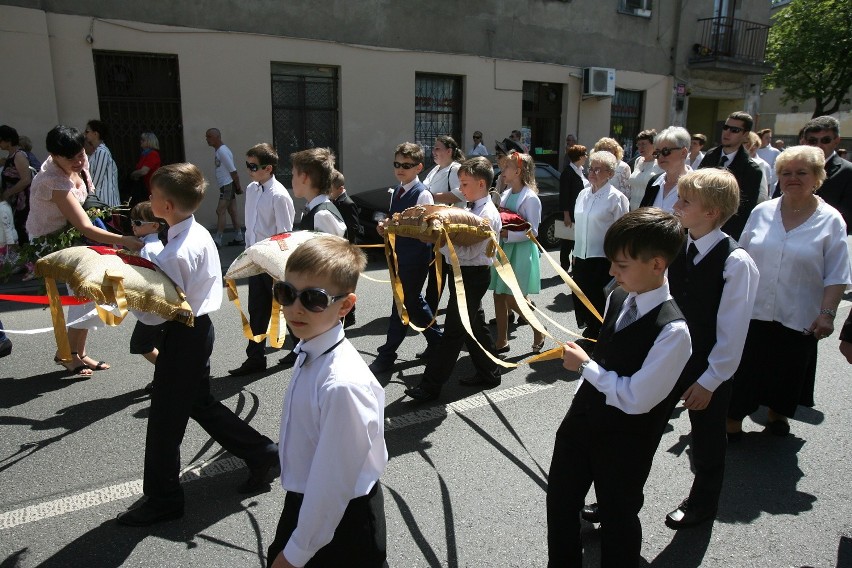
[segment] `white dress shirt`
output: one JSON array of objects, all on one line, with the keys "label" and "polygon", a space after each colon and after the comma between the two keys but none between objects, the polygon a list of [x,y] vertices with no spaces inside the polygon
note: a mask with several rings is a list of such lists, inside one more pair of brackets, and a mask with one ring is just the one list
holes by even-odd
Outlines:
[{"label": "white dress shirt", "polygon": [[[478,243],[467,246],[458,245],[454,243],[454,248],[458,258],[460,266],[490,266],[493,262],[493,258],[485,254],[490,240],[486,239]],[[487,220],[498,239],[502,226],[500,214],[489,195],[475,201],[473,207],[468,210],[472,213]],[[449,247],[445,244],[440,250],[449,264],[450,260]]]},{"label": "white dress shirt", "polygon": [[[343,237],[347,228],[344,221],[339,220],[334,214],[327,210],[319,210],[314,217],[314,230]],[[319,194],[307,204],[307,209],[312,210],[322,203],[330,201],[328,195],[324,194]]]},{"label": "white dress shirt", "polygon": [[488,150],[482,142],[480,142],[468,152],[468,157],[481,156],[488,156],[489,154]]},{"label": "white dress shirt", "polygon": [[196,222],[191,214],[189,218],[170,227],[168,231],[168,243],[157,256],[154,261],[186,295],[186,299],[196,317],[218,310],[222,300],[222,270],[217,248],[208,230]]},{"label": "white dress shirt", "polygon": [[342,326],[338,325],[307,341],[300,341],[293,351],[299,353],[283,404],[279,443],[282,488],[304,495],[297,526],[283,550],[285,557],[295,566],[304,566],[318,550],[330,542],[347,506],[351,500],[368,494],[385,469],[388,459],[384,436],[384,413],[385,393],[358,352],[345,337]]},{"label": "white dress shirt", "polygon": [[575,243],[574,256],[582,259],[606,257],[603,247],[605,233],[615,221],[629,211],[629,202],[626,196],[608,183],[594,193],[590,186],[580,192],[575,205]]},{"label": "white dress shirt", "polygon": [[139,256],[149,261],[153,262],[156,256],[164,249],[164,245],[155,232],[142,237],[143,245],[142,249],[139,252]]},{"label": "white dress shirt", "polygon": [[423,182],[432,194],[444,193],[449,192],[456,196],[461,203],[459,206],[464,206],[466,199],[459,189],[460,183],[458,175],[458,170],[461,165],[457,162],[452,162],[449,166],[442,168],[437,165],[429,172]]},{"label": "white dress shirt", "polygon": [[[708,369],[696,380],[701,386],[712,392],[726,380],[730,379],[739,366],[750,321],[750,317],[758,291],[759,275],[756,265],[746,251],[740,248],[727,257],[724,266],[722,276],[725,281],[717,314],[716,327],[716,342],[708,357]],[[689,236],[687,245],[694,243],[698,251],[692,264],[697,264],[727,235],[718,228],[706,235],[696,240]]]},{"label": "white dress shirt", "polygon": [[[429,205],[434,204],[432,193],[427,188],[418,195],[417,205]],[[400,196],[400,199],[417,184],[419,183],[419,179],[416,177],[412,181],[406,184],[402,185],[403,192]],[[390,193],[389,207],[397,188],[389,188],[388,192]]]},{"label": "white dress shirt", "polygon": [[[687,325],[683,319],[666,324],[661,330],[639,370],[631,376],[620,376],[615,372],[604,369],[593,360],[584,368],[581,379],[587,381],[606,397],[606,403],[628,414],[640,414],[648,412],[670,394],[691,355],[691,341]],[[637,320],[663,302],[671,299],[668,282],[658,288],[638,295],[632,292],[628,296],[635,297],[638,313]],[[623,317],[627,310],[628,300],[625,300],[615,324]],[[607,300],[607,312],[611,296]]]},{"label": "white dress shirt", "polygon": [[687,164],[694,170],[698,169],[703,159],[705,154],[703,151],[699,151],[699,152],[694,160],[690,160],[688,155],[687,158]]},{"label": "white dress shirt", "polygon": [[245,218],[245,246],[249,247],[256,243],[279,233],[293,231],[295,212],[293,201],[286,189],[273,175],[269,180],[262,184],[255,182],[250,183],[246,189]]},{"label": "white dress shirt", "polygon": [[770,145],[768,145],[758,149],[756,154],[769,165],[770,172],[769,183],[770,187],[774,187],[778,180],[775,171],[775,163],[778,156],[782,152]]},{"label": "white dress shirt", "polygon": [[757,201],[758,204],[769,199],[769,185],[772,178],[771,173],[771,169],[768,163],[763,160],[758,154],[757,156],[750,158],[759,165],[763,174],[761,179]]},{"label": "white dress shirt", "polygon": [[[677,184],[670,190],[668,194],[664,196],[664,186],[667,174],[664,171],[663,174],[658,177],[652,185],[660,188],[659,189],[653,203],[653,207],[659,208],[672,214],[673,208],[678,199],[678,191]],[[686,166],[687,173],[692,171],[690,167]]]},{"label": "white dress shirt", "polygon": [[[526,185],[520,189],[520,194],[516,202],[518,209],[517,213],[530,224],[530,228],[535,236],[538,236],[538,231],[541,220],[541,213],[542,209],[541,202],[537,194]],[[516,242],[524,242],[529,240],[525,231],[508,231],[508,237],[504,241],[509,243]],[[500,207],[506,207],[506,202],[512,194],[511,188],[504,191],[501,196]]]},{"label": "white dress shirt", "polygon": [[739,241],[753,259],[759,271],[761,292],[755,302],[752,319],[778,322],[798,332],[808,328],[819,315],[825,286],[849,284],[851,280],[849,255],[846,242],[846,225],[840,213],[817,196],[819,203],[813,215],[801,225],[788,232],[784,228],[780,210],[783,197],[758,204],[750,215]]}]

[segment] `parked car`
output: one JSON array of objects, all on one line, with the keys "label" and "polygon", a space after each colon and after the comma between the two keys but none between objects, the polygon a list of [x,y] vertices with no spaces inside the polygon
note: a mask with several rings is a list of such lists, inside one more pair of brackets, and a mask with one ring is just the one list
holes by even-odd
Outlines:
[{"label": "parked car", "polygon": [[[553,248],[559,246],[560,242],[554,235],[556,221],[562,219],[562,213],[558,210],[560,173],[547,163],[535,163],[536,182],[539,190],[539,197],[542,203],[542,220],[540,225],[538,239],[545,248]],[[360,243],[380,243],[384,241],[376,230],[377,224],[388,216],[389,205],[393,188],[385,187],[352,194],[351,197],[360,208],[359,220],[360,224]],[[495,180],[500,171],[499,167],[495,167]]]}]

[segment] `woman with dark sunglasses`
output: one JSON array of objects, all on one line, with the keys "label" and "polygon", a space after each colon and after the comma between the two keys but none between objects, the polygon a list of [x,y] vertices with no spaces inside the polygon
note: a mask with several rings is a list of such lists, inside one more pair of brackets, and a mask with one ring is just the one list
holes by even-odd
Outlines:
[{"label": "woman with dark sunglasses", "polygon": [[655,139],[655,150],[652,154],[663,173],[650,179],[639,207],[657,207],[671,213],[678,198],[677,183],[679,178],[692,170],[686,163],[691,141],[690,133],[682,127],[670,126],[658,134]]}]

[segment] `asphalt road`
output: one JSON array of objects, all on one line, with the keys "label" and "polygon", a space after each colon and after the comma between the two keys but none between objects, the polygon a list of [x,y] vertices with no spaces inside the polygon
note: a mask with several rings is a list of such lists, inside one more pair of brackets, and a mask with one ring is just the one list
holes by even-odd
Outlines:
[{"label": "asphalt road", "polygon": [[[124,528],[114,522],[115,516],[140,498],[147,399],[142,387],[151,379],[152,367],[140,357],[127,354],[133,318],[123,325],[91,334],[87,351],[114,366],[86,381],[65,380],[53,362],[53,334],[13,335],[14,352],[0,364],[0,567],[261,566],[283,503],[284,491],[276,484],[271,492],[243,498],[234,491],[247,473],[240,461],[222,452],[195,423],[190,423],[183,446],[187,503],[185,518],[148,529]],[[390,566],[466,566],[479,567],[542,566],[546,564],[545,492],[554,434],[569,405],[577,378],[554,361],[521,367],[505,375],[502,386],[484,392],[461,387],[452,378],[439,405],[416,406],[403,396],[403,387],[416,383],[423,368],[413,356],[426,342],[412,335],[403,345],[396,371],[380,378],[387,388],[386,437],[391,459],[383,479],[388,527],[388,553]],[[727,475],[717,522],[697,529],[675,533],[663,525],[664,516],[685,497],[690,483],[687,417],[678,412],[660,446],[646,492],[642,554],[648,567],[852,567],[852,480],[850,367],[838,352],[836,335],[821,342],[815,409],[800,409],[789,437],[780,439],[762,432],[765,412],[746,420],[744,442],[729,448]],[[244,343],[235,306],[226,303],[213,316],[217,338],[212,364],[214,393],[264,434],[277,438],[282,396],[291,373],[276,367],[255,376],[234,379],[226,374],[244,359]],[[388,285],[363,278],[359,285],[358,322],[347,334],[369,362],[383,339],[391,301]],[[546,263],[541,264],[546,287],[536,302],[569,328],[575,325],[564,287]],[[43,308],[0,302],[0,317],[8,329],[50,327],[49,313]],[[519,359],[533,342],[529,326],[514,331],[511,356]],[[596,529],[586,524],[587,566],[598,566],[599,538]],[[464,352],[455,372],[461,377],[473,370]],[[372,262],[367,277],[386,277],[382,262]],[[849,313],[848,300],[842,303],[838,323]],[[486,297],[486,313],[491,317],[490,297]]]}]

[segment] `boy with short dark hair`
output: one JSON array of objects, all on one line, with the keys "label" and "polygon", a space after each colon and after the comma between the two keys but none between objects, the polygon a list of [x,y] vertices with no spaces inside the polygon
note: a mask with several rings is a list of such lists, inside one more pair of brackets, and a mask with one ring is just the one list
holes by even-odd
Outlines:
[{"label": "boy with short dark hair", "polygon": [[[476,371],[474,375],[460,380],[460,385],[494,387],[501,383],[501,367],[496,361],[496,350],[494,342],[487,328],[481,303],[490,283],[490,267],[494,259],[486,253],[490,240],[485,240],[479,243],[468,246],[455,245],[455,251],[459,261],[467,305],[460,305],[454,286],[450,285],[450,295],[442,337],[437,347],[439,355],[429,358],[419,385],[405,390],[406,395],[419,402],[425,402],[437,399],[443,386],[449,378],[457,361],[462,345],[466,345]],[[468,201],[470,212],[488,221],[495,235],[499,235],[502,227],[500,215],[489,194],[494,175],[492,166],[486,158],[480,156],[464,161],[458,170],[461,192]],[[463,308],[467,311],[473,336],[469,336],[462,325],[460,312]],[[449,263],[450,251],[446,245],[441,248],[442,253]],[[447,278],[452,283],[454,269],[450,268]]]},{"label": "boy with short dark hair", "polygon": [[679,198],[673,209],[688,232],[688,238],[668,272],[672,295],[686,318],[692,342],[692,354],[671,396],[670,405],[672,410],[680,398],[688,410],[691,426],[691,454],[695,476],[688,498],[666,517],[666,525],[673,529],[687,528],[715,518],[724,475],[726,444],[726,417],[732,389],[731,378],[739,366],[757,292],[759,277],[757,268],[751,257],[720,228],[739,208],[739,189],[733,173],[713,168],[699,170],[681,177],[678,183]]},{"label": "boy with short dark hair", "polygon": [[[433,250],[432,245],[414,238],[398,236],[396,240],[398,275],[403,291],[404,304],[412,323],[423,329],[433,321],[433,313],[422,294],[423,286],[427,278]],[[418,174],[423,168],[424,152],[419,145],[409,142],[404,142],[396,147],[393,164],[394,173],[399,183],[392,191],[388,214],[399,213],[413,206],[434,204],[432,194],[418,178]],[[383,373],[392,369],[397,356],[397,350],[406,336],[407,328],[402,322],[395,301],[391,301],[392,306],[385,343],[378,348],[376,358],[369,366],[374,373]],[[427,348],[422,354],[425,359],[436,353],[441,334],[435,322],[422,332],[427,342]],[[377,232],[384,235],[384,221],[377,226]]]},{"label": "boy with short dark hair", "polygon": [[[245,164],[251,181],[245,191],[245,244],[246,248],[274,235],[293,230],[295,211],[293,201],[286,189],[277,179],[274,174],[279,158],[274,148],[268,143],[260,143],[247,150]],[[272,307],[272,278],[267,272],[248,277],[248,313],[252,334],[256,336],[266,334],[268,330]],[[249,339],[246,349],[246,360],[238,367],[227,372],[234,376],[241,376],[265,370],[267,366],[265,339],[258,342]]]},{"label": "boy with short dark hair", "polygon": [[268,550],[267,565],[274,568],[296,566],[383,566],[386,559],[386,534],[382,491],[378,480],[387,465],[388,456],[384,438],[384,391],[355,349],[346,338],[340,322],[356,303],[355,287],[367,261],[364,252],[342,238],[323,236],[304,243],[288,258],[284,281],[275,284],[274,292],[294,333],[300,340],[296,348],[298,359],[284,400],[280,433],[281,483],[286,492],[284,507],[274,538]]},{"label": "boy with short dark hair", "polygon": [[340,212],[330,200],[331,182],[335,159],[334,155],[328,148],[312,148],[291,154],[293,192],[295,197],[304,198],[307,202],[301,218],[296,228],[302,230],[314,230],[340,236],[344,235],[347,228],[343,217]]},{"label": "boy with short dark hair", "polygon": [[587,490],[594,483],[601,514],[601,565],[605,568],[635,568],[639,563],[642,535],[638,514],[644,501],[643,489],[670,410],[666,401],[691,353],[690,336],[683,316],[669,293],[666,270],[683,244],[683,230],[676,217],[655,208],[640,208],[621,217],[607,231],[603,250],[612,263],[610,271],[620,286],[608,297],[604,321],[591,357],[575,343],[564,344],[563,367],[580,375],[581,381],[567,414],[557,432],[547,492],[549,566],[582,567],[582,547],[579,516]]},{"label": "boy with short dark hair", "polygon": [[151,178],[151,207],[154,215],[169,223],[168,243],[154,261],[184,293],[195,317],[193,327],[174,321],[165,321],[163,328],[162,346],[156,361],[150,409],[147,425],[143,489],[146,499],[142,504],[119,515],[117,521],[122,525],[145,526],[184,516],[184,497],[180,482],[180,447],[189,417],[193,419],[225,450],[246,461],[250,470],[250,478],[237,489],[242,493],[253,493],[268,487],[278,470],[277,445],[244,422],[229,409],[210,395],[210,361],[214,340],[214,330],[209,313],[220,308],[222,296],[221,264],[216,246],[209,232],[195,221],[193,214],[202,201],[207,183],[198,168],[188,162],[162,166]]}]

